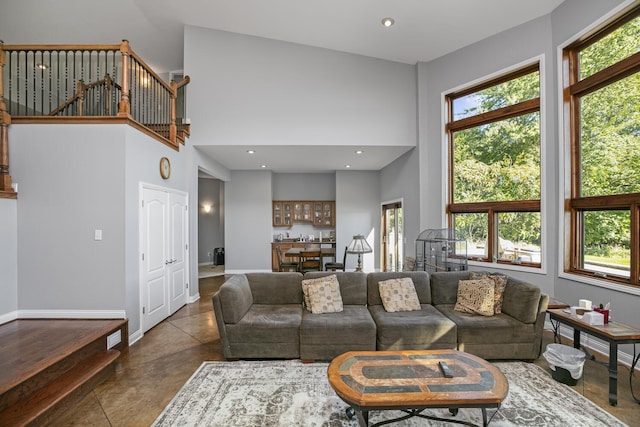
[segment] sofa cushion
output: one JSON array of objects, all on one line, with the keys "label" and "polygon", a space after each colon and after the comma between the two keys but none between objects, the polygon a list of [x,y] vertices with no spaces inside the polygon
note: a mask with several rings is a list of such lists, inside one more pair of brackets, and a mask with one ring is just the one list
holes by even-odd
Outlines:
[{"label": "sofa cushion", "polygon": [[283,272],[273,273],[270,272],[266,273],[246,273],[253,297],[253,304],[300,304],[302,301],[302,291],[301,286],[302,274],[297,272]]},{"label": "sofa cushion", "polygon": [[435,272],[430,274],[432,302],[433,305],[447,304],[455,304],[457,299],[457,294],[458,282],[461,280],[468,280],[469,276],[469,271],[462,271],[460,272]]},{"label": "sofa cushion", "polygon": [[367,273],[361,272],[324,272],[306,272],[303,279],[311,279],[331,275],[335,275],[338,279],[343,305],[367,305]]},{"label": "sofa cushion", "polygon": [[454,305],[449,304],[447,305],[440,305],[436,308],[454,322],[457,327],[458,347],[463,351],[462,347],[466,344],[482,344],[493,345],[513,343],[528,343],[533,342],[536,338],[533,324],[525,324],[504,313],[492,316],[480,316],[476,314],[461,312],[454,310]]},{"label": "sofa cushion", "polygon": [[271,305],[254,304],[237,324],[227,325],[227,335],[230,343],[258,343],[267,344],[288,343],[293,342],[297,344],[299,341],[299,335],[302,316],[302,308],[300,304]]},{"label": "sofa cushion", "polygon": [[379,289],[379,282],[391,279],[402,278],[411,278],[420,304],[429,304],[432,302],[431,297],[431,290],[429,278],[430,277],[428,273],[424,271],[412,271],[410,272],[372,272],[367,275],[367,300],[369,306],[378,305],[382,305]]},{"label": "sofa cushion", "polygon": [[383,305],[385,310],[389,312],[414,311],[420,311],[420,303],[417,296],[413,282],[410,278],[398,278],[396,279],[391,279],[379,282],[379,290]]},{"label": "sofa cushion", "polygon": [[231,277],[221,286],[218,292],[222,311],[222,316],[225,323],[234,324],[239,322],[251,307],[253,303],[253,298],[247,277],[242,274],[238,274]]},{"label": "sofa cushion", "polygon": [[300,359],[329,360],[347,351],[376,350],[376,326],[367,308],[363,305],[345,305],[342,312],[338,313],[314,314],[304,310],[300,327]]},{"label": "sofa cushion", "polygon": [[457,299],[454,308],[455,311],[478,314],[484,316],[494,316],[494,291],[495,285],[492,279],[481,279],[479,280],[461,280],[458,286]]},{"label": "sofa cushion", "polygon": [[377,328],[377,350],[428,349],[455,349],[457,344],[456,325],[433,306],[428,304],[422,304],[419,311],[387,312],[382,305],[369,306],[369,310]]},{"label": "sofa cushion", "polygon": [[308,310],[315,314],[343,312],[343,305],[338,281],[335,275],[331,275],[326,277],[315,279],[303,280],[303,293],[307,292],[304,300],[308,300],[309,305]]},{"label": "sofa cushion", "polygon": [[524,323],[534,323],[538,316],[541,291],[538,287],[529,283],[510,277],[509,276],[504,293],[504,298],[502,310],[505,313]]},{"label": "sofa cushion", "polygon": [[506,286],[507,280],[507,276],[500,274],[491,274],[476,272],[470,272],[469,279],[471,280],[484,279],[488,279],[493,280],[494,284],[494,313],[499,315],[502,311],[502,307],[504,295],[504,290]]}]

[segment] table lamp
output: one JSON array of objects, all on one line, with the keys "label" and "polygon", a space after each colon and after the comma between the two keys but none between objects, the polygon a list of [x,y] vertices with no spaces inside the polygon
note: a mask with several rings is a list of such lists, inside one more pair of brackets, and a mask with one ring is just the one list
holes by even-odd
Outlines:
[{"label": "table lamp", "polygon": [[352,240],[348,247],[346,252],[352,254],[358,254],[358,261],[356,271],[360,272],[362,271],[361,256],[364,253],[371,253],[372,249],[371,248],[365,239],[363,235],[355,235]]}]

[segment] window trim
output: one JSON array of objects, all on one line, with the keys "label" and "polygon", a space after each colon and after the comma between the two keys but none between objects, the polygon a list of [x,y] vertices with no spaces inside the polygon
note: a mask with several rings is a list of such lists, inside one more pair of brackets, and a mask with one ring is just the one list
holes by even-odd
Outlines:
[{"label": "window trim", "polygon": [[[640,193],[628,193],[620,195],[580,196],[580,126],[573,125],[580,122],[580,98],[610,85],[629,76],[640,72],[640,52],[635,53],[579,81],[578,61],[580,52],[640,15],[640,5],[625,9],[621,8],[579,36],[574,36],[572,41],[558,46],[559,68],[559,83],[560,124],[559,128],[562,144],[561,148],[560,177],[564,179],[565,191],[561,196],[560,226],[565,232],[559,233],[560,247],[565,249],[559,253],[559,276],[575,280],[576,277],[596,285],[626,291],[633,290],[632,294],[640,294],[640,233]],[[628,279],[622,276],[602,276],[598,273],[579,267],[583,254],[578,229],[580,223],[579,218],[582,212],[596,210],[630,210],[630,270]]]},{"label": "window trim", "polygon": [[[488,234],[492,232],[498,212],[540,212],[541,246],[542,251],[540,263],[514,262],[502,260],[494,260],[492,254],[484,259],[469,258],[469,265],[487,266],[492,265],[501,268],[539,274],[547,274],[548,257],[546,206],[546,118],[545,95],[546,89],[545,72],[545,55],[541,54],[486,76],[445,91],[441,92],[442,118],[442,160],[446,178],[443,187],[443,203],[445,207],[443,214],[443,224],[452,224],[453,213],[485,213],[489,215]],[[451,133],[473,127],[480,123],[490,123],[538,111],[539,115],[540,137],[540,200],[511,201],[503,202],[484,202],[449,204],[453,198],[453,156],[451,140]],[[449,118],[453,116],[451,99],[468,95],[530,73],[538,70],[540,90],[538,98],[522,102],[473,116],[449,122]],[[464,206],[475,211],[460,211],[459,208]],[[488,210],[489,205],[495,205],[490,214]],[[508,208],[495,207],[496,203]],[[504,116],[495,117],[502,113],[509,114]],[[490,246],[489,253],[494,250]]]}]

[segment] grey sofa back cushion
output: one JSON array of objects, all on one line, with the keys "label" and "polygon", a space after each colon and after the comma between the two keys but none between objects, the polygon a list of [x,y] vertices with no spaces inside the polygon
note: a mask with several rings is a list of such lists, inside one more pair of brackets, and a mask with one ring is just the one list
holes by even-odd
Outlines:
[{"label": "grey sofa back cushion", "polygon": [[224,323],[234,324],[240,321],[253,304],[253,299],[252,294],[247,277],[241,273],[233,276],[223,283],[218,292]]},{"label": "grey sofa back cushion", "polygon": [[504,293],[504,299],[502,307],[502,312],[507,314],[519,320],[524,323],[535,323],[538,315],[541,293],[541,291],[539,287],[509,276]]},{"label": "grey sofa back cushion", "polygon": [[469,277],[469,271],[463,271],[459,272],[435,272],[430,274],[430,279],[432,299],[432,305],[449,304],[455,304],[457,299],[458,282],[461,280],[467,280]]},{"label": "grey sofa back cushion", "polygon": [[382,301],[379,292],[378,283],[381,281],[398,278],[411,278],[414,284],[418,298],[421,304],[432,304],[429,274],[424,271],[411,271],[409,272],[373,272],[368,274],[367,279],[367,288],[368,306],[381,305]]},{"label": "grey sofa back cushion", "polygon": [[367,274],[363,272],[306,272],[303,279],[311,279],[335,274],[339,283],[343,305],[361,305],[366,306],[367,302]]},{"label": "grey sofa back cushion", "polygon": [[303,277],[301,273],[293,272],[283,272],[275,273],[268,272],[264,273],[246,273],[253,296],[253,304],[301,304],[303,300],[301,282]]}]

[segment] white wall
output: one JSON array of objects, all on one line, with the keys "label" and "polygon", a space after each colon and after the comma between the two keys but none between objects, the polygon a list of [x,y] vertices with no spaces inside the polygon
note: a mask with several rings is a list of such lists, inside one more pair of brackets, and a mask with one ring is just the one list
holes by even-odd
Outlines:
[{"label": "white wall", "polygon": [[410,65],[290,43],[202,28],[185,26],[185,71],[191,78],[188,100],[192,128],[191,145],[230,145],[381,145],[416,146],[415,68]]},{"label": "white wall", "polygon": [[0,242],[3,242],[0,246],[0,296],[0,324],[15,319],[17,316],[18,303],[17,294],[18,290],[17,271],[17,200],[0,198]]}]

